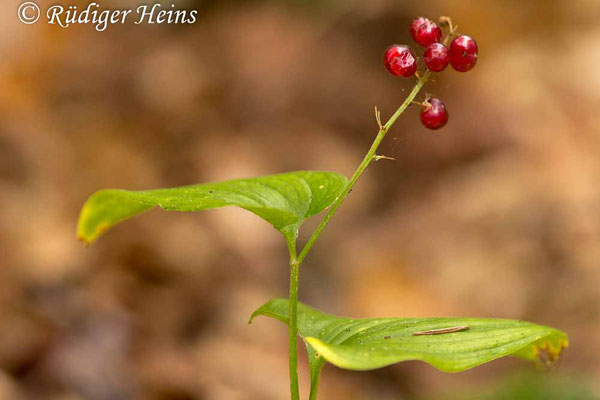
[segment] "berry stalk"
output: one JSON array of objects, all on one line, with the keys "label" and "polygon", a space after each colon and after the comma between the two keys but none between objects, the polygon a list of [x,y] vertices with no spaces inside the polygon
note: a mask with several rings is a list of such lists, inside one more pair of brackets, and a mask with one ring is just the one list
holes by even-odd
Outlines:
[{"label": "berry stalk", "polygon": [[331,207],[329,211],[325,216],[320,224],[309,239],[297,258],[298,264],[301,265],[308,253],[312,248],[314,244],[339,207],[343,202],[358,180],[372,161],[376,159],[376,151],[390,129],[403,112],[409,107],[419,93],[431,74],[428,70],[424,75],[420,77],[412,90],[400,107],[396,111],[384,125],[380,126],[380,129],[370,149],[360,164],[347,185],[341,194]]}]

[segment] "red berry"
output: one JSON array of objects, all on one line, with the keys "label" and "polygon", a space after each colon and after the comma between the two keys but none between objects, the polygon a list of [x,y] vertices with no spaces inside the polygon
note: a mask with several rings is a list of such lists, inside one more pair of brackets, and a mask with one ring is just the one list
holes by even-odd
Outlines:
[{"label": "red berry", "polygon": [[436,98],[431,98],[424,103],[420,116],[421,121],[424,126],[429,129],[436,130],[441,128],[446,125],[449,117],[448,113],[444,104],[442,101]]},{"label": "red berry", "polygon": [[433,43],[427,47],[424,53],[423,59],[428,69],[435,72],[439,72],[444,70],[447,66],[450,61],[449,51],[447,47],[440,43]]},{"label": "red berry", "polygon": [[[433,43],[440,43],[442,35],[442,31],[440,27],[435,23],[425,18],[425,21],[418,26],[415,31],[413,35],[413,39],[422,46],[426,47]],[[419,20],[416,20],[412,23],[414,24]],[[412,32],[413,26],[411,26],[411,34]]]},{"label": "red berry", "polygon": [[419,17],[412,22],[410,28],[410,32],[412,37],[416,42],[416,37],[418,28],[424,23],[431,20],[428,19],[423,17]]},{"label": "red berry", "polygon": [[470,36],[462,35],[455,38],[452,42],[450,48],[450,64],[456,71],[465,72],[470,70],[475,67],[478,56],[478,47],[476,42]]},{"label": "red berry", "polygon": [[410,77],[414,75],[417,70],[417,59],[413,50],[406,46],[400,45],[392,45],[386,50],[384,58],[384,65],[391,74],[395,76]]}]

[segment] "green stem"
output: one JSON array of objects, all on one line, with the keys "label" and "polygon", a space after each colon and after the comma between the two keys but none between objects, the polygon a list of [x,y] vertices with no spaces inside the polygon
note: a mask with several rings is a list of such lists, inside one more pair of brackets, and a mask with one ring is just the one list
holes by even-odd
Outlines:
[{"label": "green stem", "polygon": [[[419,78],[415,86],[405,100],[385,124],[380,129],[371,147],[342,192],[311,236],[297,258],[294,264],[296,266],[295,273],[297,275],[290,280],[296,279],[296,285],[298,269],[322,232],[361,176],[370,164],[377,156],[376,152],[389,130],[400,116],[411,104],[415,99],[428,79],[431,73],[429,71]],[[292,365],[292,330],[296,330],[296,326],[297,290],[295,294],[296,297],[292,306],[292,292],[290,288],[290,368]],[[309,400],[316,400],[320,378],[320,368],[311,377],[311,387]],[[292,320],[293,318],[294,328],[292,329]],[[294,349],[294,357],[296,357],[296,352]]]},{"label": "green stem", "polygon": [[411,92],[402,104],[387,122],[379,131],[370,149],[360,164],[345,188],[337,199],[307,242],[297,259],[298,264],[301,265],[305,258],[324,229],[363,173],[374,159],[377,150],[383,139],[399,117],[410,105],[414,100],[431,74],[428,70],[422,77],[420,77]]},{"label": "green stem", "polygon": [[[297,367],[297,315],[299,268],[316,241],[337,210],[371,162],[375,159],[377,150],[383,139],[399,117],[412,103],[430,76],[429,71],[420,78],[411,92],[402,104],[387,122],[379,131],[370,149],[360,164],[350,180],[340,195],[333,204],[298,256],[297,253],[295,240],[288,241],[288,247],[290,255],[289,324],[289,365],[291,400],[299,400],[299,389]],[[316,400],[320,377],[320,368],[311,377],[310,400]]]},{"label": "green stem", "polygon": [[291,400],[299,400],[299,388],[297,368],[297,337],[298,333],[297,324],[297,311],[298,295],[299,273],[299,264],[296,257],[296,246],[295,241],[289,241],[288,246],[290,257],[290,277],[289,300],[289,319],[288,323],[289,329],[289,368],[290,382]]},{"label": "green stem", "polygon": [[322,363],[321,363],[314,372],[311,377],[311,382],[309,400],[316,400],[317,398],[318,389],[320,380],[320,376],[323,365]]}]

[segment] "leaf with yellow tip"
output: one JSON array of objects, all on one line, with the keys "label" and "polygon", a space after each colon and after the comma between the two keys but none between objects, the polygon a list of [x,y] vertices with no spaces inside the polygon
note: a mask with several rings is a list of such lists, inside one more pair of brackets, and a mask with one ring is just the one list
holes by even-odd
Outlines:
[{"label": "leaf with yellow tip", "polygon": [[95,241],[102,233],[118,223],[157,206],[165,210],[190,212],[229,206],[237,206],[252,212],[268,222],[281,232],[289,242],[295,239],[300,225],[308,218],[319,213],[329,207],[337,198],[347,184],[346,178],[334,172],[304,171],[293,172],[248,179],[243,179],[166,189],[135,191],[108,189],[97,192],[88,199],[81,211],[78,224],[78,238],[89,244]]},{"label": "leaf with yellow tip", "polygon": [[[444,372],[460,372],[505,356],[515,356],[528,360],[546,363],[556,361],[568,343],[567,335],[556,329],[528,322],[503,319],[461,318],[381,318],[353,319],[328,315],[299,303],[298,308],[298,325],[299,333],[313,352],[311,369],[321,367],[320,358],[342,368],[354,370],[371,370],[404,361],[415,360],[423,361]],[[262,314],[288,323],[288,300],[276,299],[267,303],[254,312],[252,318]]]}]

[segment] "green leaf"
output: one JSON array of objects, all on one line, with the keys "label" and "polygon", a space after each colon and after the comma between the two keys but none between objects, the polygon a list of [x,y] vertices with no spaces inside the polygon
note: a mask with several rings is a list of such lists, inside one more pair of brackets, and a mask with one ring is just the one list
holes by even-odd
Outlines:
[{"label": "green leaf", "polygon": [[346,178],[336,173],[311,171],[299,171],[256,178],[234,180],[217,183],[211,183],[167,189],[133,191],[110,189],[98,191],[89,198],[81,210],[78,226],[78,237],[88,243],[92,243],[105,231],[119,222],[137,215],[156,206],[168,211],[197,211],[228,206],[238,206],[254,213],[268,222],[284,234],[288,242],[295,239],[299,228],[304,220],[328,208],[336,199],[347,183]]},{"label": "green leaf", "polygon": [[[556,360],[568,343],[567,335],[553,328],[516,320],[467,318],[384,318],[352,319],[328,315],[304,305],[298,304],[298,320],[299,334],[312,349],[323,359],[339,367],[354,370],[370,370],[407,360],[421,360],[445,372],[457,372],[469,369],[498,358],[511,355],[531,361],[551,362]],[[253,313],[251,320],[260,314],[288,323],[288,300],[276,299],[265,304]],[[467,325],[468,329],[458,332],[433,335],[413,335],[413,333],[456,327]],[[320,367],[317,359],[311,363],[311,374]]]}]

